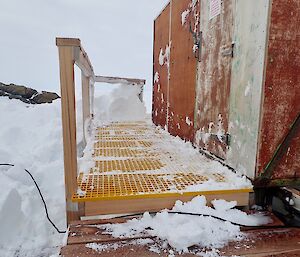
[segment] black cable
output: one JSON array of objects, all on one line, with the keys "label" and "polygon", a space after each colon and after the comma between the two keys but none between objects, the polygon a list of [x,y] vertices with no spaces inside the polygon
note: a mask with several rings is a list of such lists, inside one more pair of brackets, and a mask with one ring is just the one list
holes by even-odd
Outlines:
[{"label": "black cable", "polygon": [[[46,215],[46,216],[48,220],[58,233],[66,233],[66,231],[63,231],[59,230],[52,220],[50,218],[48,213],[48,209],[46,203],[39,187],[36,181],[31,173],[26,169],[24,169],[26,173],[30,176],[36,187],[38,191],[44,206],[45,211]],[[12,164],[1,164],[0,162],[0,166],[8,166],[13,167],[16,165]]]},{"label": "black cable", "polygon": [[[166,213],[174,214],[185,215],[196,216],[211,217],[225,222],[229,222],[234,225],[240,226],[241,227],[258,229],[262,229],[281,228],[291,228],[294,226],[278,225],[247,225],[234,222],[219,217],[214,215],[197,213],[184,212],[174,211],[169,211]],[[117,216],[109,219],[111,219],[126,218],[138,216],[141,216],[145,213],[133,213],[135,214],[130,214],[119,216]],[[150,214],[156,214],[159,212],[147,212]]]}]

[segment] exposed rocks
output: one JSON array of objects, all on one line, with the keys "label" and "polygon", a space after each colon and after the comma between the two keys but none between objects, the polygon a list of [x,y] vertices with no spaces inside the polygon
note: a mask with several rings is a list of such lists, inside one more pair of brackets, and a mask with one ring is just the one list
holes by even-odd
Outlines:
[{"label": "exposed rocks", "polygon": [[35,95],[32,99],[35,103],[39,104],[46,103],[52,103],[52,101],[57,99],[60,98],[58,94],[52,92],[42,91],[42,93],[39,93]]},{"label": "exposed rocks", "polygon": [[3,83],[0,82],[0,96],[8,97],[11,99],[17,99],[25,103],[32,104],[36,104],[51,103],[55,100],[59,98],[60,98],[58,94],[51,92],[44,91],[40,92],[34,89],[20,85],[11,84],[7,85]]}]

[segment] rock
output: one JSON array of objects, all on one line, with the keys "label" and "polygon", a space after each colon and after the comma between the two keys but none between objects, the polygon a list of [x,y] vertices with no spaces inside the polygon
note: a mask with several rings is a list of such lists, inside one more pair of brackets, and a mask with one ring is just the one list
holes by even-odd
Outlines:
[{"label": "rock", "polygon": [[0,89],[0,96],[8,96],[8,94]]},{"label": "rock", "polygon": [[42,91],[42,93],[39,93],[32,98],[32,101],[38,104],[47,103],[51,103],[55,100],[59,98],[60,98],[58,94],[52,92]]},{"label": "rock", "polygon": [[0,82],[0,97],[3,96],[9,97],[9,99],[17,99],[25,103],[30,104],[35,104],[52,103],[52,102],[60,97],[58,94],[50,92],[44,91],[43,90],[40,94],[37,90],[23,86],[19,85],[11,84],[7,85],[3,83]]},{"label": "rock", "polygon": [[34,95],[38,93],[37,91],[31,88],[25,87],[26,86],[12,84],[6,85],[2,83],[0,85],[0,90],[1,90],[12,95],[16,95],[21,96],[24,98],[29,99]]}]

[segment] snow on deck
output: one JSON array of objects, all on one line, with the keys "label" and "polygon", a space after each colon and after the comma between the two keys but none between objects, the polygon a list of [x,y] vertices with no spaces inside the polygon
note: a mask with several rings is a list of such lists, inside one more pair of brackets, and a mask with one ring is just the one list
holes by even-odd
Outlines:
[{"label": "snow on deck", "polygon": [[185,143],[181,139],[173,137],[163,130],[155,126],[151,123],[141,121],[137,122],[113,122],[105,126],[98,127],[95,134],[95,140],[93,144],[92,162],[94,166],[87,172],[81,172],[78,177],[78,190],[73,196],[73,201],[84,201],[154,197],[178,195],[189,195],[210,194],[214,192],[226,193],[227,192],[240,192],[249,193],[252,189],[251,183],[243,176],[238,175],[222,165],[218,162],[209,159],[203,156],[189,143]]}]

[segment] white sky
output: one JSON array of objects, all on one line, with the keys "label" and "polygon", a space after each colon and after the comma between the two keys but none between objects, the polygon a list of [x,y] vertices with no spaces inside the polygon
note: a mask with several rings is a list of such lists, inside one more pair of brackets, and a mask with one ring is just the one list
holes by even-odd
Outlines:
[{"label": "white sky", "polygon": [[146,91],[151,91],[152,73],[153,21],[168,0],[0,0],[0,82],[21,84],[41,90],[50,90],[59,92],[58,52],[55,43],[55,37],[77,37],[81,39],[83,46],[91,59],[96,75],[121,76],[143,78],[147,79]]}]

